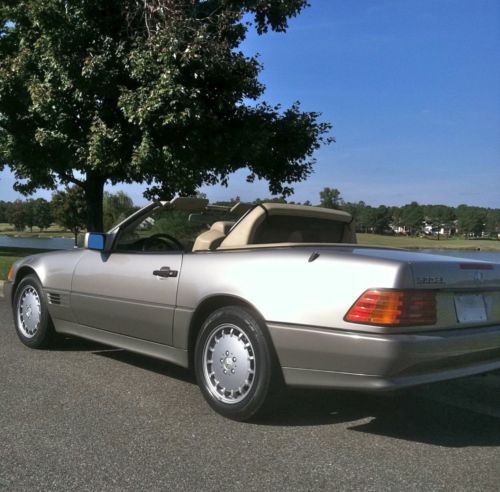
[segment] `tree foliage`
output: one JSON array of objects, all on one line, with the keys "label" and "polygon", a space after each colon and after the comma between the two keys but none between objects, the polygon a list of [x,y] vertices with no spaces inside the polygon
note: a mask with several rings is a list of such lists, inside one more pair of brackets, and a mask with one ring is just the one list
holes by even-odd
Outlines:
[{"label": "tree foliage", "polygon": [[30,199],[23,203],[24,211],[24,218],[26,226],[30,229],[30,232],[32,232],[35,225],[34,203],[34,199]]},{"label": "tree foliage", "polygon": [[104,193],[103,209],[104,217],[104,230],[109,230],[115,225],[123,220],[130,215],[133,211],[137,210],[133,203],[132,199],[125,193],[122,190],[114,194],[107,192]]},{"label": "tree foliage", "polygon": [[0,200],[0,223],[4,223],[8,222],[7,213],[7,212],[10,202],[7,202],[3,200]]},{"label": "tree foliage", "polygon": [[40,187],[55,188],[58,183],[76,185],[84,191],[88,211],[87,224],[88,230],[102,229],[103,187],[105,183],[132,182],[146,183],[146,197],[170,197],[176,193],[191,195],[202,184],[227,183],[228,175],[240,168],[248,168],[248,181],[260,178],[268,180],[271,193],[287,195],[292,192],[291,184],[309,177],[314,161],[312,154],[326,138],[330,125],[319,121],[319,113],[302,111],[297,103],[286,109],[260,101],[265,88],[257,79],[262,68],[256,57],[244,55],[239,48],[251,25],[261,34],[269,30],[286,31],[288,18],[298,14],[307,4],[306,0],[77,0],[70,2],[55,0],[4,0],[0,7],[0,168],[9,165],[18,179],[14,188],[28,194]]},{"label": "tree foliage", "polygon": [[51,225],[52,221],[52,214],[51,203],[46,200],[42,198],[34,200],[33,205],[34,224],[41,230],[46,229]]},{"label": "tree foliage", "polygon": [[462,204],[457,207],[457,211],[458,227],[461,233],[467,236],[481,236],[484,229],[487,213],[478,207],[472,207]]},{"label": "tree foliage", "polygon": [[52,196],[52,211],[55,221],[61,226],[72,231],[74,235],[75,243],[75,247],[77,244],[77,238],[80,231],[85,228],[87,213],[87,206],[83,190],[77,186],[69,187],[62,191],[55,192]]},{"label": "tree foliage", "polygon": [[322,207],[334,209],[340,209],[343,203],[339,189],[326,187],[320,192],[320,206]]},{"label": "tree foliage", "polygon": [[421,231],[425,217],[423,208],[416,202],[412,202],[402,207],[401,218],[401,222],[405,228],[409,231],[410,235],[413,235]]},{"label": "tree foliage", "polygon": [[428,220],[433,224],[437,226],[441,226],[449,230],[453,225],[456,218],[455,212],[453,208],[445,205],[424,205],[423,209],[425,217]]},{"label": "tree foliage", "polygon": [[389,230],[393,219],[393,210],[389,207],[382,205],[378,207],[373,207],[362,201],[356,203],[348,202],[343,204],[341,208],[351,214],[355,222],[357,230],[361,232],[369,232],[382,234]]},{"label": "tree foliage", "polygon": [[52,224],[51,204],[42,198],[34,200],[17,200],[13,202],[0,202],[0,222],[7,222],[14,225],[15,229],[22,232],[27,226],[32,231],[35,226],[42,230],[47,228]]},{"label": "tree foliage", "polygon": [[491,236],[500,237],[500,209],[488,209],[486,213],[485,228],[487,233]]},{"label": "tree foliage", "polygon": [[26,210],[25,201],[17,200],[10,204],[7,210],[7,219],[9,223],[13,225],[17,231],[23,231],[27,224],[26,215]]}]

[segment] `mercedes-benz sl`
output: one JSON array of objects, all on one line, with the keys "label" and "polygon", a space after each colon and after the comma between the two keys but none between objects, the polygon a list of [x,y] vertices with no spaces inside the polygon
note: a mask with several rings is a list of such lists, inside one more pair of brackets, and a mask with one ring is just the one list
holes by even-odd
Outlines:
[{"label": "mercedes-benz sl", "polygon": [[343,211],[268,202],[254,206],[214,207],[204,199],[177,198],[169,202],[152,203],[106,233],[87,233],[84,247],[31,256],[14,263],[3,290],[12,305],[17,335],[26,346],[34,348],[49,347],[57,333],[81,337],[193,368],[204,397],[217,412],[234,419],[247,420],[266,408],[281,385],[358,390],[388,390],[476,374],[500,368],[500,264],[358,245],[351,216]]}]

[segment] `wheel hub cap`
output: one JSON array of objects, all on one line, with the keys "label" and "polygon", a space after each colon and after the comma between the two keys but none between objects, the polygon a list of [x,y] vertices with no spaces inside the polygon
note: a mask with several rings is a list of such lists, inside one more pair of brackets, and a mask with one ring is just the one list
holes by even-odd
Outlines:
[{"label": "wheel hub cap", "polygon": [[35,289],[31,286],[26,286],[19,296],[17,308],[17,320],[19,329],[24,336],[31,339],[36,333],[38,331],[41,318],[41,307],[39,295]]},{"label": "wheel hub cap", "polygon": [[242,330],[235,325],[229,324],[223,324],[214,329],[207,340],[204,351],[204,374],[210,392],[218,399],[226,403],[236,403],[242,400],[249,391],[253,384],[255,371],[255,363],[254,352],[251,342]]}]

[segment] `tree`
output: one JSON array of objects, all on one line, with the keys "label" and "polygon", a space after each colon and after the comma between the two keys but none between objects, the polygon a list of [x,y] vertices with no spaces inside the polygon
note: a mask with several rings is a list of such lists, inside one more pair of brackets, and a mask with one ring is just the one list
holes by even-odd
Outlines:
[{"label": "tree", "polygon": [[111,229],[113,225],[115,225],[124,219],[137,209],[134,205],[132,199],[127,194],[122,191],[120,191],[115,194],[113,194],[106,192],[104,194],[103,208],[104,218],[104,229],[107,230]]},{"label": "tree", "polygon": [[66,188],[64,191],[57,191],[52,196],[52,211],[55,221],[64,228],[72,231],[74,235],[75,247],[77,244],[78,233],[85,227],[85,222],[87,217],[86,202],[83,190],[76,186]]},{"label": "tree", "polygon": [[402,207],[401,214],[401,221],[404,226],[410,231],[410,235],[414,235],[422,229],[424,218],[424,212],[422,207],[416,202],[412,202]]},{"label": "tree", "polygon": [[486,211],[478,207],[473,207],[462,204],[457,207],[458,230],[467,237],[471,236],[480,237],[484,231],[486,216]]},{"label": "tree", "polygon": [[382,234],[388,230],[392,218],[391,209],[383,205],[381,205],[374,210],[373,221],[372,225],[374,232],[378,234]]},{"label": "tree", "polygon": [[325,187],[320,193],[320,206],[322,207],[334,209],[340,209],[343,204],[343,201],[340,195],[340,190],[333,188]]},{"label": "tree", "polygon": [[359,202],[364,205],[358,209],[357,213],[359,229],[367,232],[369,231],[373,233],[382,234],[387,231],[392,218],[391,209],[383,205],[376,207],[366,206],[363,202]]},{"label": "tree", "polygon": [[393,229],[400,228],[404,228],[403,219],[403,211],[402,207],[393,206],[391,209],[392,221],[392,225]]},{"label": "tree", "polygon": [[0,223],[4,223],[8,222],[7,217],[7,211],[10,204],[9,202],[6,202],[2,200],[0,200]]},{"label": "tree", "polygon": [[488,209],[485,222],[486,231],[489,235],[498,239],[500,234],[500,209]]},{"label": "tree", "polygon": [[265,89],[257,78],[262,68],[256,57],[246,56],[238,49],[252,24],[259,34],[286,31],[288,18],[299,14],[308,0],[77,0],[70,2],[55,0],[5,0],[0,9],[0,168],[8,164],[18,178],[14,189],[28,194],[41,187],[54,190],[58,184],[79,186],[84,192],[88,213],[86,223],[89,230],[102,229],[104,183],[133,182],[145,183],[147,198],[170,197],[177,193],[192,195],[201,184],[227,183],[229,174],[241,168],[248,168],[248,181],[260,178],[266,179],[273,194],[289,195],[293,190],[290,185],[308,177],[314,164],[313,153],[322,143],[331,141],[326,135],[331,125],[319,121],[319,113],[301,111],[298,102],[287,109],[258,102]]},{"label": "tree", "polygon": [[13,225],[17,231],[23,231],[26,226],[26,209],[25,202],[20,200],[16,200],[10,205],[7,211],[7,217],[8,223]]},{"label": "tree", "polygon": [[25,223],[28,228],[29,226],[30,232],[33,232],[33,228],[35,225],[34,203],[34,199],[30,199],[23,202],[23,203],[25,219]]},{"label": "tree", "polygon": [[352,202],[346,202],[342,204],[342,209],[349,213],[353,218],[357,232],[366,232],[367,226],[364,221],[364,212],[367,207],[364,201],[360,201],[356,203]]},{"label": "tree", "polygon": [[33,209],[34,223],[40,230],[47,229],[51,225],[52,221],[52,212],[51,205],[46,199],[40,198],[35,200],[33,204]]}]

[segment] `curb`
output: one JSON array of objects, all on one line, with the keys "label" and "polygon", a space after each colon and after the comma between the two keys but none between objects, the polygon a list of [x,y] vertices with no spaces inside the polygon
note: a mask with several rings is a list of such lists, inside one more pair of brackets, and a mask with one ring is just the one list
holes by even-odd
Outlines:
[{"label": "curb", "polygon": [[4,296],[3,290],[4,282],[3,280],[0,280],[0,298],[3,298]]}]

